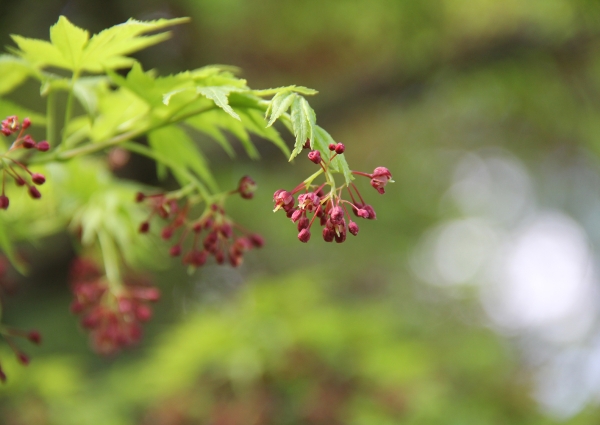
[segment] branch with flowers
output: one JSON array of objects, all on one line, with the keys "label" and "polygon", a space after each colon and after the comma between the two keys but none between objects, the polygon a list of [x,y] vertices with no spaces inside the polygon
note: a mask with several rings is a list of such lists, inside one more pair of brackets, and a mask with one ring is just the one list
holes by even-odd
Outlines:
[{"label": "branch with flowers", "polygon": [[[13,36],[16,47],[0,58],[0,112],[8,111],[0,130],[5,137],[1,154],[2,184],[0,226],[0,249],[17,270],[26,274],[27,266],[15,248],[20,241],[39,239],[68,229],[79,256],[71,266],[70,283],[74,298],[70,311],[79,316],[82,328],[88,329],[93,350],[110,355],[141,340],[143,323],[152,317],[151,303],[160,299],[160,292],[140,272],[161,261],[152,249],[151,234],[157,233],[171,244],[167,254],[180,259],[191,271],[211,261],[238,267],[248,251],[264,246],[263,237],[243,227],[227,214],[226,200],[233,195],[252,200],[257,185],[250,176],[242,176],[237,187],[221,190],[194,135],[199,132],[217,143],[232,158],[235,152],[226,132],[238,139],[250,158],[260,157],[251,134],[275,144],[291,161],[306,148],[308,159],[320,168],[291,191],[281,189],[274,193],[275,211],[282,209],[297,227],[299,241],[308,243],[315,220],[323,227],[322,236],[326,242],[345,242],[347,231],[356,236],[359,228],[350,216],[371,220],[377,218],[373,207],[367,203],[353,182],[355,176],[369,178],[372,186],[381,194],[392,177],[387,167],[376,167],[372,173],[352,171],[345,158],[346,148],[316,123],[316,116],[305,97],[318,93],[306,87],[292,86],[263,90],[251,89],[232,66],[210,66],[161,77],[153,70],[147,71],[129,55],[167,39],[171,33],[163,29],[187,22],[186,18],[141,22],[134,19],[92,35],[62,17],[50,29],[50,41]],[[170,192],[117,178],[108,166],[114,153],[143,155],[155,161],[159,178],[174,177],[180,187]],[[39,84],[44,113],[29,110],[9,100],[10,93],[26,82]],[[26,332],[0,326],[0,332],[24,364],[30,360],[12,342],[13,336],[22,336],[38,344],[42,337],[34,330]],[[278,121],[296,138],[291,151],[274,125]],[[64,101],[64,116],[58,116],[58,102]],[[116,70],[128,69],[125,77]],[[0,380],[7,378],[0,367]],[[153,232],[160,221],[160,232]]]}]

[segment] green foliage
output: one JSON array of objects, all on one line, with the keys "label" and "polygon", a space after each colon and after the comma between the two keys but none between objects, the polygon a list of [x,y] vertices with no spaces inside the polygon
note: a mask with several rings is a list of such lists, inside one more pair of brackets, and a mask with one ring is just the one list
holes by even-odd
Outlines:
[{"label": "green foliage", "polygon": [[[246,417],[254,418],[250,412],[263,412],[265,423],[301,424],[313,412],[327,417],[331,423],[368,424],[421,424],[476,423],[484,417],[487,424],[550,424],[523,399],[525,388],[511,378],[515,372],[498,340],[487,330],[471,330],[468,337],[460,333],[465,325],[451,318],[425,329],[416,322],[408,300],[401,304],[390,298],[385,303],[376,298],[339,299],[339,288],[322,277],[322,270],[311,269],[302,274],[255,281],[242,290],[234,300],[211,308],[205,305],[191,311],[185,319],[155,340],[147,354],[133,363],[126,360],[112,364],[110,371],[94,374],[91,379],[83,380],[83,364],[66,365],[69,358],[54,356],[37,360],[29,374],[15,374],[15,380],[0,391],[17,415],[22,414],[33,399],[39,403],[40,415],[52,423],[96,425],[108,422],[126,424],[143,423],[142,418],[173,414],[192,423],[212,423],[218,416],[218,406],[226,404],[228,412],[244,411]],[[510,394],[499,409],[498,400],[504,394]],[[102,412],[92,415],[99,403],[103,404]],[[582,418],[582,424],[595,423]],[[481,388],[493,389],[482,393]]]},{"label": "green foliage", "polygon": [[[291,152],[273,124],[279,119],[297,139],[290,160],[298,154],[307,140],[324,153],[332,138],[316,125],[315,113],[303,96],[317,94],[314,90],[299,85],[258,91],[250,89],[245,80],[236,77],[237,68],[222,66],[209,66],[168,76],[158,76],[154,70],[145,71],[140,63],[128,55],[165,40],[171,33],[158,31],[187,22],[187,18],[169,19],[141,22],[133,19],[93,35],[62,17],[50,28],[50,42],[16,35],[12,36],[19,49],[11,49],[14,54],[0,56],[0,94],[9,94],[30,77],[39,82],[41,95],[47,98],[46,116],[27,110],[5,99],[0,99],[0,112],[5,111],[7,115],[29,116],[35,125],[46,125],[47,137],[53,148],[51,152],[31,158],[30,163],[54,164],[66,161],[80,161],[81,157],[119,146],[149,157],[156,161],[159,177],[164,179],[169,171],[183,187],[191,187],[207,205],[220,197],[218,186],[200,146],[193,140],[190,128],[203,133],[217,142],[231,157],[235,153],[227,133],[239,140],[250,158],[257,159],[260,155],[251,134],[272,142],[288,156]],[[75,209],[62,207],[63,203],[73,204],[73,197],[66,190],[57,190],[56,194],[66,197],[57,199],[53,214],[61,217],[56,221],[77,223],[84,228],[84,245],[91,245],[103,235],[122,253],[130,252],[133,242],[130,236],[137,228],[132,208],[113,183],[101,189],[104,194],[89,198]],[[67,92],[65,119],[61,129],[54,110],[57,96]],[[337,156],[331,164],[331,171],[343,173],[346,183],[353,179],[343,156]],[[10,234],[0,231],[0,246],[15,261]],[[105,215],[114,218],[116,228],[108,229],[102,222]],[[131,141],[141,137],[148,137],[149,149]],[[69,76],[53,72],[56,67],[70,72]],[[121,68],[130,68],[124,77],[114,71]],[[60,215],[69,209],[74,216]],[[69,176],[73,169],[65,168],[63,172]],[[38,235],[30,234],[27,239],[35,239]]]},{"label": "green foliage", "polygon": [[184,18],[167,20],[163,19],[146,22],[142,22],[131,19],[125,23],[105,30],[89,38],[90,33],[72,24],[66,17],[61,16],[56,24],[50,28],[50,42],[13,35],[13,39],[19,48],[17,54],[35,67],[43,68],[48,66],[61,68],[69,70],[76,74],[82,71],[97,73],[102,73],[109,69],[113,69],[129,67],[135,63],[134,59],[125,56],[163,41],[169,37],[169,33],[162,33],[150,36],[140,36],[143,34],[186,22],[190,19]]}]

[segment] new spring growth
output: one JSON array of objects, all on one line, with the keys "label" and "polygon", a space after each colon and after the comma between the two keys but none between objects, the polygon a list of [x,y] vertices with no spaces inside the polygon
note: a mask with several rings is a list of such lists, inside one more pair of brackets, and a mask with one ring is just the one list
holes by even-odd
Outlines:
[{"label": "new spring growth", "polygon": [[[274,211],[284,210],[293,223],[297,223],[298,239],[305,244],[311,237],[311,228],[316,220],[322,228],[322,236],[324,241],[341,243],[345,241],[347,232],[355,236],[359,233],[359,225],[351,219],[349,210],[357,217],[370,220],[376,219],[376,214],[372,206],[367,204],[354,183],[336,186],[332,176],[328,169],[333,158],[344,153],[346,148],[342,143],[333,143],[328,146],[330,153],[326,161],[322,158],[321,151],[313,150],[308,153],[308,159],[321,167],[321,170],[302,182],[291,191],[280,189],[275,192],[273,198],[275,206]],[[370,178],[370,185],[381,194],[385,193],[384,188],[388,182],[393,182],[391,172],[386,167],[378,167],[371,173],[354,171],[353,174]],[[326,181],[320,185],[313,184],[314,179],[321,174],[325,175]],[[342,198],[344,190],[349,196],[350,200]],[[310,149],[310,142],[306,141],[305,148]]]},{"label": "new spring growth", "polygon": [[9,206],[10,202],[6,194],[5,189],[7,180],[13,180],[17,186],[25,186],[30,196],[34,199],[38,199],[42,196],[37,186],[44,184],[46,180],[45,176],[39,173],[32,172],[23,162],[10,156],[15,152],[19,152],[22,150],[37,150],[43,152],[48,151],[50,147],[49,143],[45,141],[36,142],[30,135],[25,133],[25,130],[29,128],[31,124],[30,118],[26,118],[20,123],[18,117],[14,115],[8,117],[1,122],[1,127],[0,132],[6,137],[16,134],[18,134],[8,150],[5,154],[0,155],[0,160],[2,167],[2,189],[0,197],[0,209],[6,210]]},{"label": "new spring growth", "polygon": [[[252,199],[257,187],[253,179],[248,176],[243,176],[236,189],[216,196],[213,202],[206,203],[204,212],[198,216],[194,213],[190,197],[177,192],[148,195],[141,193],[136,194],[136,202],[147,202],[150,207],[150,213],[148,219],[141,223],[139,230],[142,234],[149,232],[151,217],[158,216],[168,223],[161,229],[161,237],[165,240],[171,240],[176,236],[175,243],[169,248],[169,255],[173,257],[182,256],[182,263],[194,268],[203,266],[212,255],[217,263],[222,264],[226,261],[234,267],[241,266],[245,252],[264,246],[264,240],[260,235],[249,232],[229,217],[224,208],[224,202],[227,197],[238,193],[243,199]],[[184,196],[186,201],[180,200]]]}]

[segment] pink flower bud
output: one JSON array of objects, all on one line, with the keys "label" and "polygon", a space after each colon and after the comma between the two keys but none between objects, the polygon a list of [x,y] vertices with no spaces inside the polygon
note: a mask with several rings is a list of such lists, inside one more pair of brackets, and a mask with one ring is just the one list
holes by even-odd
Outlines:
[{"label": "pink flower bud", "polygon": [[50,148],[50,144],[46,141],[41,141],[37,143],[36,148],[38,151],[45,152],[49,150]]},{"label": "pink flower bud", "polygon": [[27,337],[31,342],[39,345],[41,342],[41,334],[36,330],[32,330],[28,333]]},{"label": "pink flower bud", "polygon": [[295,209],[297,210],[294,210],[291,216],[291,221],[295,223],[296,222],[301,218],[304,213],[304,211],[300,209]]},{"label": "pink flower bud", "polygon": [[387,168],[383,167],[377,167],[371,175],[371,179],[370,183],[372,187],[376,189],[380,194],[384,194],[385,192],[384,188],[389,181],[393,182],[391,173]]},{"label": "pink flower bud", "polygon": [[170,256],[175,257],[180,255],[181,253],[181,245],[177,244],[177,245],[172,246],[170,250]]},{"label": "pink flower bud", "polygon": [[33,183],[40,185],[44,184],[46,180],[44,175],[43,175],[39,173],[32,173],[31,176]]},{"label": "pink flower bud", "polygon": [[257,234],[253,234],[249,236],[249,239],[253,246],[257,248],[259,248],[263,247],[265,242],[264,241],[263,237]]},{"label": "pink flower bud", "polygon": [[141,223],[139,227],[139,232],[142,233],[146,233],[148,232],[150,228],[150,223],[147,221],[145,221]]},{"label": "pink flower bud", "polygon": [[325,242],[333,242],[335,234],[335,232],[329,228],[325,227],[323,230],[323,238]]},{"label": "pink flower bud", "polygon": [[31,121],[29,117],[27,117],[23,119],[22,126],[23,129],[27,129],[31,124]]},{"label": "pink flower bud", "polygon": [[309,219],[305,216],[302,216],[298,222],[298,226],[297,224],[298,231],[300,231],[303,229],[307,229],[309,226]]},{"label": "pink flower bud", "polygon": [[3,195],[1,195],[0,198],[0,209],[2,209],[6,210],[9,206],[9,199],[7,196]]},{"label": "pink flower bud", "polygon": [[339,144],[335,145],[335,152],[338,154],[343,154],[345,150],[345,145],[341,143],[337,143]]},{"label": "pink flower bud", "polygon": [[306,243],[310,240],[310,235],[311,237],[310,231],[306,228],[305,228],[301,230],[298,235],[298,238],[301,242]]},{"label": "pink flower bud", "polygon": [[354,222],[350,220],[348,227],[348,229],[352,235],[356,236],[358,234],[359,230],[359,226]]},{"label": "pink flower bud", "polygon": [[240,195],[243,199],[252,199],[257,188],[256,184],[252,178],[248,176],[241,177],[241,179],[238,186],[238,190]]},{"label": "pink flower bud", "polygon": [[330,219],[333,224],[341,224],[343,221],[344,217],[344,213],[342,208],[338,206],[337,206],[333,208],[332,209],[330,213]]},{"label": "pink flower bud", "polygon": [[161,234],[162,239],[167,240],[171,238],[174,232],[174,230],[171,226],[167,226],[162,229]]},{"label": "pink flower bud", "polygon": [[319,164],[321,161],[321,155],[319,151],[318,150],[314,150],[310,152],[309,152],[308,156],[309,160],[316,164]]},{"label": "pink flower bud", "polygon": [[17,358],[20,363],[26,366],[29,364],[30,360],[28,356],[24,353],[22,352],[18,352],[17,354]]},{"label": "pink flower bud", "polygon": [[136,306],[135,311],[135,318],[141,322],[145,322],[151,319],[152,315],[152,310],[146,305],[144,304],[140,304]]},{"label": "pink flower bud", "polygon": [[335,151],[336,149],[336,144],[332,143],[331,142],[328,146],[329,150],[331,151]]},{"label": "pink flower bud", "polygon": [[41,194],[38,189],[34,186],[29,186],[28,191],[30,195],[33,199],[37,199],[41,198]]},{"label": "pink flower bud", "polygon": [[36,145],[36,143],[30,135],[25,135],[22,142],[22,146],[27,149],[30,149],[35,147]]}]

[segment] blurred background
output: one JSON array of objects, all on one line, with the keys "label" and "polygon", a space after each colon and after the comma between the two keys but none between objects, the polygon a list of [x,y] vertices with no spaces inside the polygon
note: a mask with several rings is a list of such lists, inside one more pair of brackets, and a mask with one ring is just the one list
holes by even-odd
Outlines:
[{"label": "blurred background", "polygon": [[[270,144],[261,144],[262,162],[249,161],[242,155],[233,163],[217,150],[211,153],[212,166],[224,187],[234,187],[241,175],[250,174],[260,186],[254,201],[231,200],[231,215],[266,237],[266,247],[249,255],[241,269],[208,265],[190,277],[175,263],[156,277],[164,294],[140,347],[114,358],[100,358],[90,352],[86,337],[68,311],[70,296],[65,278],[70,253],[45,264],[6,302],[5,321],[17,327],[41,329],[44,345],[28,350],[34,359],[27,369],[16,364],[7,347],[0,346],[0,356],[10,381],[0,388],[0,424],[212,424],[216,425],[311,424],[598,424],[600,393],[600,3],[587,0],[334,0],[124,0],[0,1],[1,43],[12,46],[9,34],[48,39],[48,28],[62,15],[93,33],[126,20],[190,16],[192,23],[175,28],[172,39],[137,55],[145,67],[167,74],[215,63],[240,66],[251,88],[265,88],[296,84],[318,89],[321,94],[310,99],[321,125],[346,146],[346,157],[353,168],[369,172],[377,166],[388,166],[395,180],[381,197],[364,181],[357,182],[377,213],[377,221],[360,221],[361,233],[334,247],[316,238],[307,245],[297,242],[294,228],[282,214],[272,214],[272,192],[293,187],[313,171],[312,163],[301,160],[290,165]],[[40,259],[63,242],[59,236],[37,248]],[[38,96],[23,96],[17,101],[36,110]],[[153,173],[151,168],[139,168],[136,173]]]}]

